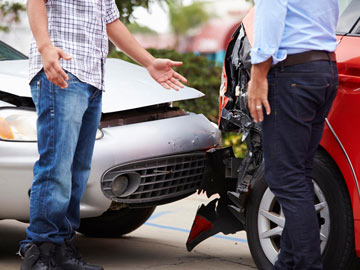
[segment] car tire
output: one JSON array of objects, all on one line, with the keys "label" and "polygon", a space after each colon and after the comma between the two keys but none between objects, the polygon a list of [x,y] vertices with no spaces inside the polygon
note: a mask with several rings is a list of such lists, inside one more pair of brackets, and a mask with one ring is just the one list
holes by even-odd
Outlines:
[{"label": "car tire", "polygon": [[117,238],[129,233],[137,229],[147,221],[154,211],[156,207],[151,207],[149,208],[124,208],[116,211],[110,210],[106,212],[102,215],[98,217],[86,218],[81,219],[81,223],[78,231],[86,236],[94,237]]},{"label": "car tire", "polygon": [[[315,201],[315,205],[326,205],[318,214],[320,223],[322,224],[320,230],[327,238],[322,237],[322,254],[324,269],[329,270],[352,270],[359,269],[359,260],[356,256],[355,252],[353,218],[351,203],[345,182],[335,163],[331,159],[326,152],[319,150],[316,155],[314,162],[313,177],[316,196]],[[262,270],[272,270],[279,249],[280,235],[276,222],[269,222],[273,218],[267,215],[273,212],[278,215],[283,216],[279,205],[267,185],[264,178],[264,171],[262,167],[252,188],[252,192],[248,199],[246,219],[246,229],[250,251],[257,267]],[[264,234],[267,228],[273,230],[273,237]],[[274,201],[270,201],[271,193]],[[263,206],[268,206],[273,209],[269,209]],[[274,251],[276,251],[276,256],[274,257]],[[260,237],[260,234],[267,237]],[[278,237],[275,233],[279,233]]]}]

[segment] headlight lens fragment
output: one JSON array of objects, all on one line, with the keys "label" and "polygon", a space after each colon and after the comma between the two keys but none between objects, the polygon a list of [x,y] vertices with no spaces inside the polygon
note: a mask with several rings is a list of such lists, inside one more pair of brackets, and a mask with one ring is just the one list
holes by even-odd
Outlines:
[{"label": "headlight lens fragment", "polygon": [[[36,124],[37,116],[36,112],[32,110],[13,108],[7,108],[5,109],[0,109],[0,140],[18,141],[31,142],[37,142],[37,135]],[[103,132],[98,128],[96,135],[96,139],[101,139],[103,136]]]},{"label": "headlight lens fragment", "polygon": [[98,129],[96,133],[96,140],[101,139],[104,135],[102,131],[100,130],[102,129]]},{"label": "headlight lens fragment", "polygon": [[37,141],[36,128],[36,122],[37,116],[35,111],[28,110],[22,109],[13,109],[9,108],[0,110],[0,138],[5,140],[24,141]]}]

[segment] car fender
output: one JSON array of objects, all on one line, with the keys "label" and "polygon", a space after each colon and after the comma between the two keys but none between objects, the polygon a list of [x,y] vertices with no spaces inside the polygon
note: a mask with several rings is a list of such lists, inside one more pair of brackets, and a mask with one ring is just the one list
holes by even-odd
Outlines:
[{"label": "car fender", "polygon": [[322,139],[320,145],[329,155],[333,160],[336,164],[344,178],[348,191],[354,191],[349,193],[349,194],[353,209],[354,229],[355,247],[357,255],[360,256],[360,196],[359,183],[352,162],[349,157],[346,150],[337,136],[331,125],[330,121],[327,118]]}]

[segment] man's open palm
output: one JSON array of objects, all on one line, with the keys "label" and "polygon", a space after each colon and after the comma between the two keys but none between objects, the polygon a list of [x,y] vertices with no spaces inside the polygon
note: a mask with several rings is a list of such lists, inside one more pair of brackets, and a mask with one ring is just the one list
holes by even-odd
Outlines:
[{"label": "man's open palm", "polygon": [[152,64],[147,67],[147,69],[151,76],[160,84],[165,88],[168,89],[172,88],[176,90],[179,90],[179,88],[183,88],[184,86],[181,82],[185,83],[187,82],[186,78],[181,75],[173,70],[172,67],[181,66],[182,62],[173,61],[168,59],[155,59],[152,63]]}]

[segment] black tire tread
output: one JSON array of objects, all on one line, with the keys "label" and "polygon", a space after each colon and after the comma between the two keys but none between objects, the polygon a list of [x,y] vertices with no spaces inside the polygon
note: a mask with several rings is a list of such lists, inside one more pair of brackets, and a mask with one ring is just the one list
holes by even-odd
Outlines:
[{"label": "black tire tread", "polygon": [[87,218],[81,219],[81,223],[78,232],[91,237],[116,238],[120,237],[131,232],[135,230],[145,223],[152,214],[156,207],[151,207],[149,208],[125,208],[120,210],[114,211],[109,210],[100,216],[98,217]]},{"label": "black tire tread", "polygon": [[[315,157],[320,162],[329,169],[330,173],[334,175],[337,180],[338,187],[343,196],[347,201],[344,205],[346,210],[342,213],[345,219],[347,219],[347,226],[346,230],[350,232],[354,232],[353,210],[351,204],[350,198],[346,184],[344,179],[337,165],[324,149],[320,149],[317,153]],[[356,254],[355,249],[354,238],[354,234],[347,234],[346,243],[344,249],[343,254],[348,254],[348,256],[342,256],[339,265],[339,269],[354,270],[360,270],[360,261]]]}]

